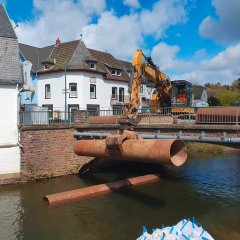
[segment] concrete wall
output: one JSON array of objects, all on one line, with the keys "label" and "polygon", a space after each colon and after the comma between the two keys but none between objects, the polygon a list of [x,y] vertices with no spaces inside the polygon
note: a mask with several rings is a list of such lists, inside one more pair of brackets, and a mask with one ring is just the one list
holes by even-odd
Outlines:
[{"label": "concrete wall", "polygon": [[77,173],[82,165],[89,161],[93,159],[88,157],[80,157],[76,155],[73,151],[73,147],[76,140],[74,139],[73,135],[74,129],[69,127],[53,126],[45,127],[26,127],[22,128],[20,132],[21,138],[21,144],[23,147],[21,153],[21,172],[22,178],[34,178],[38,179],[44,177],[48,177],[65,175],[70,174]]},{"label": "concrete wall", "polygon": [[[72,104],[79,104],[79,109],[86,109],[88,104],[95,104],[100,105],[100,109],[105,110],[111,110],[111,106],[110,103],[112,91],[112,87],[120,87],[124,88],[125,95],[129,94],[128,93],[128,82],[104,80],[101,74],[80,72],[67,72],[67,89],[69,89],[69,83],[77,83],[77,91],[78,95],[77,98],[70,98],[68,93],[67,96],[67,105]],[[59,110],[64,111],[64,107],[65,103],[63,91],[65,87],[64,83],[65,77],[64,72],[52,73],[39,75],[38,80],[38,102],[39,106],[47,104],[53,104],[54,110]],[[96,84],[96,99],[90,99],[90,84]],[[51,87],[51,99],[45,99],[45,85],[50,83]],[[90,81],[92,77],[96,77],[96,83]]]},{"label": "concrete wall", "polygon": [[16,85],[0,85],[0,107],[1,111],[0,124],[0,180],[3,178],[15,177],[19,175],[20,171],[20,151],[18,145],[17,146],[18,140],[18,98],[17,93],[18,89],[17,89]]}]

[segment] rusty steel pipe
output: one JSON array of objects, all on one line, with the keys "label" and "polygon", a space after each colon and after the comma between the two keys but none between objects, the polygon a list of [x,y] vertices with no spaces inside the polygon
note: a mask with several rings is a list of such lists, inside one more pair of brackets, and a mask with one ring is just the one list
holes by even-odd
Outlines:
[{"label": "rusty steel pipe", "polygon": [[74,151],[77,155],[84,156],[99,157],[115,159],[122,160],[126,160],[144,162],[149,162],[163,164],[169,164],[177,166],[181,166],[186,162],[187,158],[187,151],[184,142],[180,140],[166,139],[131,139],[124,142],[123,141],[122,148],[123,155],[121,152],[117,152],[113,153],[108,151],[105,140],[80,140],[75,143],[74,147]]},{"label": "rusty steel pipe", "polygon": [[54,206],[73,202],[102,195],[106,194],[118,189],[126,187],[138,186],[139,185],[160,181],[160,176],[155,174],[148,174],[150,175],[138,176],[140,177],[131,178],[114,182],[92,186],[74,190],[44,196],[44,200],[45,200],[50,204],[48,205]]}]

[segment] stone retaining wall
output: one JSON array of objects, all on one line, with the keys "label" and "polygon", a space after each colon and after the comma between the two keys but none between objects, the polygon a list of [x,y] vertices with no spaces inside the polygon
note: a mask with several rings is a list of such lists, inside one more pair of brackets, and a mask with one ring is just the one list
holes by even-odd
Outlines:
[{"label": "stone retaining wall", "polygon": [[82,165],[91,160],[93,158],[85,157],[80,157],[76,155],[73,151],[73,146],[76,141],[73,136],[74,129],[73,127],[59,126],[47,126],[35,127],[25,127],[20,130],[21,142],[22,147],[21,156],[21,178],[46,178],[54,176],[68,175],[69,174],[78,173],[78,172]]}]

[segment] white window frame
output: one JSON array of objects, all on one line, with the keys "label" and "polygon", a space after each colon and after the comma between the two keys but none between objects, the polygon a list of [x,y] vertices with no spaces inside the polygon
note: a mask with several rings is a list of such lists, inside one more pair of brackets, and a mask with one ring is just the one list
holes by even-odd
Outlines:
[{"label": "white window frame", "polygon": [[[78,83],[69,83],[69,98],[77,98],[78,97],[77,84]],[[76,91],[72,91],[71,88],[73,86],[77,87],[76,88]],[[77,92],[76,93],[74,96],[73,92]]]},{"label": "white window frame", "polygon": [[51,99],[51,85],[49,84],[45,84],[45,99]]},{"label": "white window frame", "polygon": [[113,70],[112,68],[111,73],[113,76],[117,75],[117,72],[114,68]]},{"label": "white window frame", "polygon": [[92,62],[90,62],[89,65],[91,69],[96,69],[96,63]]},{"label": "white window frame", "polygon": [[121,76],[122,74],[120,70],[115,71],[117,72],[117,76]]},{"label": "white window frame", "polygon": [[[117,87],[112,87],[112,99],[116,100],[117,99],[118,89]],[[113,92],[113,88],[115,92],[114,94]]]},{"label": "white window frame", "polygon": [[[90,84],[90,99],[96,99],[96,84]],[[91,88],[92,86],[94,87],[94,92],[91,92]],[[92,95],[92,94],[94,94]],[[93,95],[94,95],[94,96]]]},{"label": "white window frame", "polygon": [[[125,89],[122,87],[119,88],[119,89],[119,102],[122,102],[124,103],[124,99]],[[120,94],[120,93],[124,93],[122,94]],[[121,101],[121,100],[122,100],[123,101]]]}]

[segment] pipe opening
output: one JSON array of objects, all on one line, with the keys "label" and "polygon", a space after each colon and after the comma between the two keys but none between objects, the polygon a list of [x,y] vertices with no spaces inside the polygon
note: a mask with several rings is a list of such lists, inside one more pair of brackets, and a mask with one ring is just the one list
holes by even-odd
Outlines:
[{"label": "pipe opening", "polygon": [[187,150],[185,145],[183,141],[179,140],[175,140],[172,144],[170,149],[170,153],[171,161],[175,166],[180,166],[184,164],[186,162],[187,158]]}]

